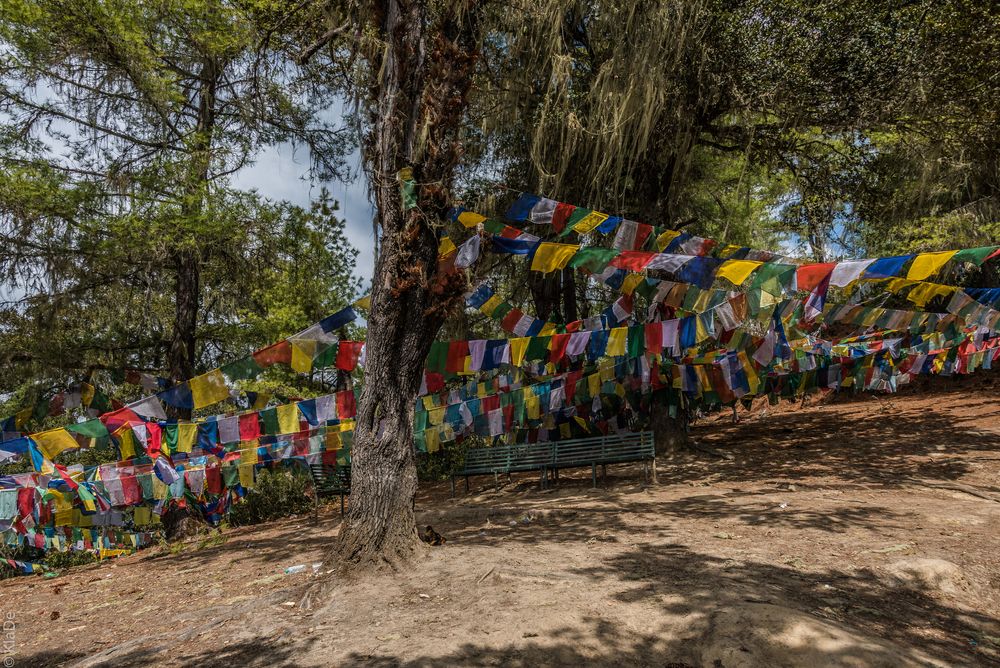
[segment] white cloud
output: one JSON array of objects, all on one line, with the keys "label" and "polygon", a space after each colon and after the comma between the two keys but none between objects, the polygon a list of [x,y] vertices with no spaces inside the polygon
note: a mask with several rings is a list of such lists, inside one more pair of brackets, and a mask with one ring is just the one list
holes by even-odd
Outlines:
[{"label": "white cloud", "polygon": [[[296,149],[289,143],[266,148],[257,158],[254,164],[242,170],[234,176],[233,185],[241,189],[255,189],[263,196],[277,200],[285,200],[306,207],[319,193],[324,184],[340,204],[340,215],[346,220],[346,235],[351,244],[359,251],[356,273],[367,286],[373,273],[374,253],[374,239],[372,225],[374,211],[368,200],[366,180],[362,174],[351,183],[336,182],[320,183],[312,181],[309,177],[309,158],[304,149]],[[349,157],[352,172],[360,173],[360,155],[356,153]]]}]

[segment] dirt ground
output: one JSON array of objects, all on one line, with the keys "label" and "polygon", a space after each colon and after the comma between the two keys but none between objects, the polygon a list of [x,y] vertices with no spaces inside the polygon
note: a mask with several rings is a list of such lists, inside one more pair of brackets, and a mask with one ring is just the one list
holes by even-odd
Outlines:
[{"label": "dirt ground", "polygon": [[516,476],[496,491],[492,479],[474,478],[472,492],[450,499],[448,483],[425,485],[417,502],[418,519],[447,537],[447,545],[427,548],[413,570],[393,578],[366,578],[336,583],[329,598],[308,612],[295,605],[315,577],[310,571],[285,576],[285,567],[319,562],[340,521],[336,503],[323,510],[317,523],[309,516],[225,532],[222,545],[188,544],[180,554],[158,549],[95,566],[72,569],[57,578],[24,577],[0,582],[0,611],[15,613],[15,665],[22,666],[293,666],[711,666],[839,666],[1000,665],[1000,374],[982,373],[971,379],[943,380],[932,392],[804,406],[793,404],[755,410],[734,426],[725,415],[703,422],[693,430],[702,451],[658,464],[658,484],[644,484],[639,466],[609,466],[607,484],[593,490],[589,470],[563,471],[558,484],[542,492],[534,475]]}]

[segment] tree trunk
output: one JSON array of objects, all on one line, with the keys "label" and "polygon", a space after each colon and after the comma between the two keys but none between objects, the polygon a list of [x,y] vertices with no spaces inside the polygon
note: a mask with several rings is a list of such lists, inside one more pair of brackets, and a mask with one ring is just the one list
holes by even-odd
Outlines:
[{"label": "tree trunk", "polygon": [[[177,383],[193,378],[196,352],[198,315],[200,307],[200,254],[194,238],[185,238],[174,251],[175,277],[175,319],[168,355],[169,373],[172,381]],[[191,237],[197,234],[197,224],[204,210],[204,199],[208,191],[211,162],[212,138],[215,127],[216,111],[215,107],[220,65],[213,59],[205,58],[200,72],[201,82],[198,99],[198,122],[192,141],[187,183],[185,187],[185,200],[181,208],[182,222]],[[192,410],[172,407],[170,412],[173,417],[190,419]]]},{"label": "tree trunk", "polygon": [[660,456],[669,456],[687,450],[690,444],[689,431],[689,417],[686,407],[678,406],[676,417],[670,417],[667,404],[653,404],[650,419],[650,426],[653,433],[654,446],[656,454]]},{"label": "tree trunk", "polygon": [[[429,348],[449,311],[461,304],[466,282],[464,272],[438,272],[436,230],[451,204],[448,192],[459,156],[458,130],[467,106],[467,96],[475,54],[474,32],[475,2],[431,22],[426,0],[383,0],[376,3],[379,31],[385,46],[369,65],[375,74],[371,104],[371,130],[367,138],[365,158],[376,208],[376,222],[382,236],[372,286],[366,353],[365,380],[359,403],[352,454],[352,489],[349,508],[332,553],[341,571],[367,566],[399,566],[415,553],[419,544],[412,507],[417,483],[412,431],[414,406]],[[417,207],[404,200],[400,181],[406,180],[405,168],[412,170],[413,181],[418,184]]]},{"label": "tree trunk", "polygon": [[[193,368],[196,350],[196,341],[197,319],[199,309],[200,283],[200,269],[197,251],[193,249],[182,249],[175,253],[175,317],[168,357],[170,378],[176,383],[189,379],[193,376]],[[188,411],[188,415],[179,417],[191,417]]]}]

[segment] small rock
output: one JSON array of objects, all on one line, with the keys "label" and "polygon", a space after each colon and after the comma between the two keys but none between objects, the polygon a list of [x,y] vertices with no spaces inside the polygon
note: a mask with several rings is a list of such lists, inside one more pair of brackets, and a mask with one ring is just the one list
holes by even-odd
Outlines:
[{"label": "small rock", "polygon": [[430,599],[430,596],[426,594],[422,593],[420,593],[419,596],[420,598],[425,599]]},{"label": "small rock", "polygon": [[294,607],[295,603],[291,601],[285,601],[287,602],[283,602],[282,605],[288,607]]}]

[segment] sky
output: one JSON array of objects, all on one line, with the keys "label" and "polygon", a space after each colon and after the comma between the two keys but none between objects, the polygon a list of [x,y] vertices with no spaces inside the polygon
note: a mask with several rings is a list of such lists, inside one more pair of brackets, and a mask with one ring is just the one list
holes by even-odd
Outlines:
[{"label": "sky", "polygon": [[[373,273],[374,253],[374,240],[372,228],[373,209],[368,200],[366,181],[363,176],[359,176],[352,182],[347,184],[337,181],[321,182],[311,181],[309,177],[309,157],[306,148],[296,148],[286,143],[270,147],[261,152],[253,165],[242,170],[234,176],[233,185],[241,189],[256,189],[261,195],[276,200],[284,200],[307,207],[325,185],[332,195],[340,204],[339,216],[346,221],[346,234],[349,241],[359,252],[355,274],[361,278],[365,287],[369,285]],[[352,173],[360,173],[360,153],[353,153],[348,160]]]}]

